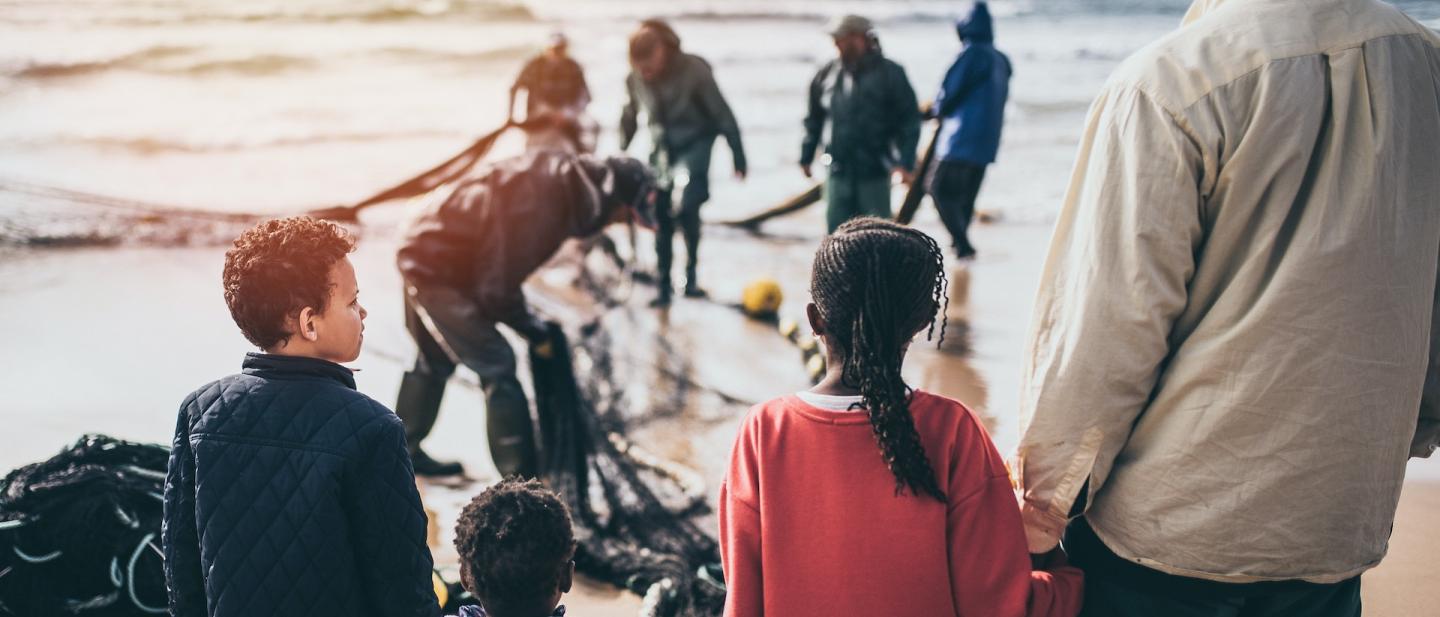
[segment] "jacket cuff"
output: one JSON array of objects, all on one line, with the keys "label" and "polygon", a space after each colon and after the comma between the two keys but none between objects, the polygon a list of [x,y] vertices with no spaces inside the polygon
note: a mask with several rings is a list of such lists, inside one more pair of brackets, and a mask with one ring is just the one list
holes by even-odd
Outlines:
[{"label": "jacket cuff", "polygon": [[1056,547],[1068,523],[1068,518],[1063,514],[1057,514],[1048,507],[1042,507],[1027,500],[1021,503],[1021,511],[1029,552],[1033,554],[1042,554],[1047,553]]},{"label": "jacket cuff", "polygon": [[1440,445],[1440,422],[1423,419],[1418,423],[1409,454],[1410,458],[1430,458]]}]

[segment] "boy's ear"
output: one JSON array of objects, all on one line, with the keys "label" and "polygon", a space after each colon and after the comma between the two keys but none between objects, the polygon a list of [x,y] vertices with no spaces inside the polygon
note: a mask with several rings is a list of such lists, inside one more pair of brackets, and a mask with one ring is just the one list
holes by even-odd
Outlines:
[{"label": "boy's ear", "polygon": [[317,314],[313,308],[307,306],[300,311],[297,317],[297,326],[296,333],[304,339],[313,342],[318,341],[318,333],[316,323]]},{"label": "boy's ear", "polygon": [[570,560],[567,566],[559,580],[559,590],[562,594],[570,592],[573,582],[573,576],[576,565],[574,560]]},{"label": "boy's ear", "polygon": [[825,334],[826,328],[826,324],[817,307],[813,302],[806,304],[806,315],[810,326],[815,335],[819,336]]}]

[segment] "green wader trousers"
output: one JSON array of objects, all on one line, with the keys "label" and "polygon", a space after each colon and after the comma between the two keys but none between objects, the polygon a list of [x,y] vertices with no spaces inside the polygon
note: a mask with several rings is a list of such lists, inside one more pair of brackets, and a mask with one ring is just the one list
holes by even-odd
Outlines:
[{"label": "green wader trousers", "polygon": [[828,230],[831,234],[842,224],[850,219],[862,216],[874,216],[887,219],[891,217],[891,184],[888,176],[865,177],[856,177],[848,175],[831,175],[826,180],[824,192],[827,203],[827,222]]}]

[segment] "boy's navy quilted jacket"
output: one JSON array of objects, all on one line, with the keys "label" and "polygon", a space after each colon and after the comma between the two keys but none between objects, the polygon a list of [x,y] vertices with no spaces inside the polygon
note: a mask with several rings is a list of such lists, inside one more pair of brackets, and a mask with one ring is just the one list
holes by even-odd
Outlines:
[{"label": "boy's navy quilted jacket", "polygon": [[426,544],[426,517],[420,502],[399,419],[385,407],[357,391],[350,369],[319,359],[249,353],[241,374],[225,377],[196,391],[181,404],[165,490],[163,541],[172,615],[179,617],[338,616],[434,617],[440,613],[431,582],[432,558]]}]

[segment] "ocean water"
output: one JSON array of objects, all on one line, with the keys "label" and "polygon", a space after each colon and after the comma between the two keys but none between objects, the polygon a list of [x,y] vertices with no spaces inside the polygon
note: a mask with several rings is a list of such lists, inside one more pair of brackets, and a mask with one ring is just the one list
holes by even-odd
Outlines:
[{"label": "ocean water", "polygon": [[[832,16],[853,11],[875,17],[886,53],[903,64],[922,100],[931,96],[959,46],[949,22],[969,9],[969,2],[918,0],[293,0],[233,1],[223,0],[0,0],[0,181],[15,180],[208,210],[282,212],[355,200],[449,155],[502,119],[507,87],[522,63],[554,31],[566,32],[595,92],[591,112],[605,129],[600,149],[610,151],[623,92],[625,37],[639,18],[657,15],[672,18],[688,50],[709,58],[744,130],[754,175],[745,185],[718,181],[711,214],[759,208],[805,186],[795,168],[806,84],[816,66],[834,54],[822,25]],[[1125,55],[1176,26],[1186,0],[997,0],[997,45],[1012,56],[1016,70],[1005,144],[980,206],[1022,220],[1049,220],[1058,202],[1086,106],[1107,73]],[[1440,18],[1440,2],[1409,2],[1405,7],[1424,20]],[[0,205],[33,198],[0,192]]]},{"label": "ocean water", "polygon": [[[930,96],[959,46],[949,25],[969,4],[915,0],[764,1],[534,0],[323,0],[240,2],[224,0],[2,0],[0,4],[0,178],[209,210],[282,212],[355,200],[445,157],[502,120],[507,88],[525,58],[539,49],[548,33],[561,30],[572,38],[572,52],[585,66],[595,99],[591,111],[605,129],[600,149],[610,151],[623,92],[625,38],[639,17],[658,15],[672,18],[688,50],[709,58],[744,130],[754,175],[746,185],[718,181],[712,213],[759,208],[805,185],[795,169],[806,85],[815,67],[834,53],[822,27],[830,16],[853,11],[875,17],[888,54],[905,65],[921,98]],[[1000,193],[989,208],[1044,216],[1056,201],[1077,129],[1089,98],[1116,60],[1175,25],[1182,2],[996,1],[1000,47],[1013,56],[1016,72],[1011,121],[999,177],[1045,177],[1044,182]],[[0,192],[0,205],[33,198]]]}]

